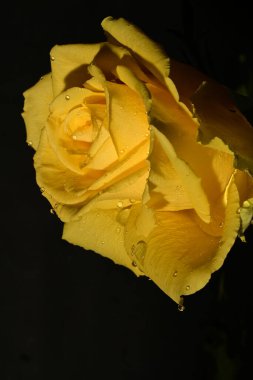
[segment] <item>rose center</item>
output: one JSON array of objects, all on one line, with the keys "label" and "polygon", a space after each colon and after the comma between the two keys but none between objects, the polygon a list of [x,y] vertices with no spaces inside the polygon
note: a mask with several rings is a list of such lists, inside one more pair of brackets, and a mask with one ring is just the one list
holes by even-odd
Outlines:
[{"label": "rose center", "polygon": [[65,121],[65,130],[72,139],[76,141],[88,143],[92,143],[96,136],[96,131],[93,125],[90,112],[87,107],[81,107],[70,111]]}]

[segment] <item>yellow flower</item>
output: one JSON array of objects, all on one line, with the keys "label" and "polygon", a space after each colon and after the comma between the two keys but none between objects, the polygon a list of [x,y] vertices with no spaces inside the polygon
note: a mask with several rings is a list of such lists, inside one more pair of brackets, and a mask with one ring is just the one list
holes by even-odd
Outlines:
[{"label": "yellow flower", "polygon": [[176,302],[180,302],[181,296],[191,294],[205,286],[213,272],[220,268],[238,235],[243,239],[243,234],[252,219],[253,201],[253,128],[231,101],[227,89],[189,66],[170,60],[159,46],[135,26],[122,19],[107,17],[101,22],[108,41],[96,44],[56,45],[51,51],[51,74],[47,74],[34,86],[26,91],[23,116],[27,132],[27,141],[35,150],[34,161],[37,183],[59,217],[64,223],[63,238],[72,243],[97,252],[130,269],[137,275],[146,275]]}]

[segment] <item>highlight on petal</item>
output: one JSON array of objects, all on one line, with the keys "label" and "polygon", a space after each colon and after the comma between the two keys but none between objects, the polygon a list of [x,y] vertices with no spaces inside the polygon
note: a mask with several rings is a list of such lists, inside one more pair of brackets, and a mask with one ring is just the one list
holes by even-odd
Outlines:
[{"label": "highlight on petal", "polygon": [[47,74],[40,79],[34,86],[25,91],[23,95],[25,99],[24,104],[24,109],[22,115],[25,123],[27,136],[26,141],[36,150],[39,144],[40,137],[41,131],[45,126],[49,113],[49,105],[53,99],[52,84],[51,74]]},{"label": "highlight on petal", "polygon": [[50,52],[51,62],[52,78],[53,82],[53,90],[54,96],[56,96],[68,88],[79,86],[80,87],[89,77],[87,70],[87,66],[91,63],[95,56],[103,45],[103,43],[98,43],[96,44],[78,44],[56,45],[52,48]]},{"label": "highlight on petal", "polygon": [[122,18],[114,19],[110,16],[104,19],[101,24],[103,29],[113,37],[117,41],[122,45],[128,48],[132,53],[137,55],[141,60],[144,65],[150,70],[153,75],[157,77],[162,81],[165,76],[166,78],[169,74],[169,59],[163,51],[163,49],[156,43],[149,38],[138,28],[124,19]]},{"label": "highlight on petal", "polygon": [[120,211],[116,210],[101,210],[100,208],[91,210],[82,216],[80,220],[68,223],[65,223],[62,238],[73,244],[81,246],[87,250],[91,250],[100,254],[112,260],[114,263],[125,266],[138,276],[142,274],[140,270],[135,266],[132,263],[124,247],[124,226],[118,220]]},{"label": "highlight on petal", "polygon": [[143,212],[145,206],[139,205],[132,207],[131,212],[126,227],[125,239],[126,249],[130,257],[135,260],[137,266],[158,286],[178,304],[182,296],[192,294],[204,287],[209,280],[212,273],[220,268],[224,261],[236,238],[240,222],[237,211],[239,204],[239,198],[237,190],[233,180],[231,180],[229,184],[227,192],[228,196],[228,201],[223,229],[220,236],[216,236],[210,235],[202,230],[194,221],[190,210],[174,212],[163,212],[152,210],[152,213],[145,213],[145,223],[150,226],[148,236],[145,236],[138,228],[138,220]]},{"label": "highlight on petal", "polygon": [[212,141],[214,137],[220,138],[229,148],[234,153],[236,158],[234,164],[235,167],[242,170],[248,170],[253,175],[253,128],[237,108],[234,103],[230,98],[228,90],[224,87],[213,82],[204,82],[199,88],[193,96],[192,99],[196,115],[200,122],[198,138],[201,143],[212,147]]}]

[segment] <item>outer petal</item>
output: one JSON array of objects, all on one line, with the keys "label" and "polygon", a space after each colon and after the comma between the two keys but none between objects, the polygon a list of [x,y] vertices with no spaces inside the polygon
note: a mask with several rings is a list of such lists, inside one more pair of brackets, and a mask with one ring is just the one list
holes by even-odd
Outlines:
[{"label": "outer petal", "polygon": [[[187,164],[178,157],[172,145],[161,132],[154,128],[156,138],[157,138],[172,168],[177,175],[179,179],[180,184],[185,190],[192,206],[201,219],[208,223],[210,220],[210,205],[201,185],[201,181],[190,168]],[[165,192],[165,196],[169,201],[173,201],[173,198],[169,200],[169,194]],[[156,157],[154,157],[155,162]],[[151,157],[152,160],[152,154]]]},{"label": "outer petal", "polygon": [[202,288],[209,280],[212,273],[221,267],[226,256],[235,241],[239,227],[239,215],[237,212],[239,204],[239,198],[237,190],[233,180],[231,180],[227,190],[228,203],[227,206],[224,227],[221,236],[213,236],[206,233],[197,225],[192,217],[192,211],[164,212],[154,212],[149,213],[145,212],[145,218],[148,232],[146,235],[140,230],[138,220],[144,211],[140,205],[133,208],[128,221],[127,228],[125,236],[126,248],[129,255],[136,263],[139,268],[148,276],[167,294],[178,304],[181,296],[191,294]]},{"label": "outer petal", "polygon": [[50,53],[51,59],[51,63],[53,86],[53,90],[54,96],[56,96],[66,89],[73,87],[80,86],[89,78],[87,71],[87,67],[92,61],[95,56],[103,45],[103,43],[99,44],[81,44],[57,45],[52,48]]},{"label": "outer petal", "polygon": [[241,225],[239,233],[239,237],[244,241],[245,241],[244,233],[245,231],[248,227],[253,217],[253,179],[248,173],[237,170],[236,174],[235,175],[235,180],[238,190],[240,197],[240,211]]},{"label": "outer petal", "polygon": [[112,36],[116,40],[121,44],[129,49],[140,58],[144,64],[148,67],[151,72],[161,80],[169,74],[169,59],[160,47],[155,42],[150,39],[139,29],[124,19],[123,18],[115,19],[108,17],[103,20],[101,24],[104,30]]},{"label": "outer petal", "polygon": [[232,100],[230,99],[228,91],[225,87],[209,82],[204,82],[192,98],[197,117],[200,121],[199,138],[202,144],[207,144],[212,147],[212,139],[215,137],[219,137],[234,153],[236,157],[235,164],[236,167],[243,170],[248,169],[253,175],[253,128],[246,119],[235,106]]},{"label": "outer petal", "polygon": [[187,163],[194,173],[201,179],[201,183],[210,203],[215,202],[219,196],[223,193],[233,172],[233,155],[221,140],[216,141],[215,148],[223,147],[223,151],[204,146],[197,142],[198,123],[188,110],[179,103],[169,92],[162,88],[152,85],[147,85],[152,97],[152,106],[151,117],[155,126],[165,135],[172,145],[178,157]]},{"label": "outer petal", "polygon": [[100,254],[114,261],[114,263],[122,265],[130,269],[137,275],[141,274],[140,270],[132,265],[132,262],[126,252],[124,245],[124,227],[118,220],[119,210],[105,210],[95,209],[85,214],[80,220],[65,224],[62,237],[70,243],[81,246],[87,250],[91,250]]},{"label": "outer petal", "polygon": [[53,98],[52,86],[52,82],[51,75],[47,74],[48,75],[43,76],[40,81],[35,84],[35,85],[24,92],[25,101],[24,104],[24,111],[22,114],[25,123],[27,135],[27,142],[36,150],[38,146],[42,129],[44,128],[47,118],[49,114],[49,106]]}]

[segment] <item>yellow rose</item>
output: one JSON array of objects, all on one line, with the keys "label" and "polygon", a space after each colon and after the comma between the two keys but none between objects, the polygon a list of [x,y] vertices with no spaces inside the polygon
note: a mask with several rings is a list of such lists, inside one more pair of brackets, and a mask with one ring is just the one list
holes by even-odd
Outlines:
[{"label": "yellow rose", "polygon": [[108,38],[107,42],[95,44],[80,44],[56,46],[51,50],[51,74],[47,74],[34,86],[26,91],[23,116],[27,132],[27,141],[35,150],[34,161],[37,183],[59,217],[64,223],[63,238],[72,243],[97,252],[130,269],[137,275],[146,275],[176,302],[180,304],[182,296],[192,294],[200,289],[209,281],[211,274],[220,267],[239,234],[243,240],[243,234],[252,219],[253,201],[253,128],[231,101],[227,89],[192,68],[169,59],[160,47],[135,26],[122,19],[106,17],[101,24]]}]

